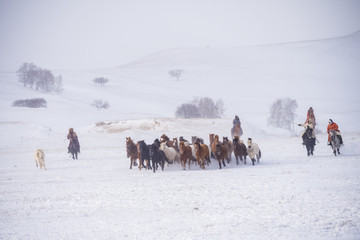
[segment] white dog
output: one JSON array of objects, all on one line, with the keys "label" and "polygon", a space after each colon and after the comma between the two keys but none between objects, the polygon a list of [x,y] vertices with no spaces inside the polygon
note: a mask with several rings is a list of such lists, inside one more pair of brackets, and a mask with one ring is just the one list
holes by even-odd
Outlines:
[{"label": "white dog", "polygon": [[36,167],[40,166],[40,169],[44,168],[46,171],[45,162],[45,155],[43,150],[41,149],[36,149],[34,152],[34,158],[36,163]]},{"label": "white dog", "polygon": [[[257,144],[253,142],[251,138],[248,138],[247,145],[247,153],[250,158],[251,158],[253,166],[256,160],[257,160],[257,163],[259,163],[259,159],[261,158],[261,152]],[[246,159],[245,160],[246,162]]]}]

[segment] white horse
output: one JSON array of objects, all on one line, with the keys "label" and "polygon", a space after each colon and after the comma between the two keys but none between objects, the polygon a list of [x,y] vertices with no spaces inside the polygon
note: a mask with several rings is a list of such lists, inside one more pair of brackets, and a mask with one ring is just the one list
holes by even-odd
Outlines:
[{"label": "white horse", "polygon": [[40,169],[44,168],[44,170],[46,170],[45,163],[45,155],[43,150],[41,149],[36,149],[34,152],[34,158],[36,163],[36,167],[39,167],[40,165]]},{"label": "white horse", "polygon": [[[261,152],[258,145],[256,143],[252,142],[252,139],[250,138],[248,138],[247,145],[247,153],[251,160],[252,160],[252,164],[255,165],[255,163],[256,159],[258,164],[261,157]],[[244,164],[246,164],[246,157],[245,160]]]},{"label": "white horse", "polygon": [[340,153],[340,151],[339,150],[341,146],[339,137],[338,136],[335,130],[330,130],[330,140],[331,146],[333,150],[334,155],[336,156],[338,152],[339,155]]},{"label": "white horse", "polygon": [[176,149],[172,147],[168,147],[166,144],[166,142],[164,142],[160,144],[160,150],[164,151],[165,155],[169,160],[170,161],[173,163],[176,161],[179,162],[180,160],[180,154],[175,150]]}]

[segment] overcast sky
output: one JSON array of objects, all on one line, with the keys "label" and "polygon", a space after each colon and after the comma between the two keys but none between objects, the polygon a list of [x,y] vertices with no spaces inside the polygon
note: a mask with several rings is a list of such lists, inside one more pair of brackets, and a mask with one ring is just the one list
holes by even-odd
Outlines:
[{"label": "overcast sky", "polygon": [[32,62],[40,67],[48,69],[83,69],[119,66],[158,51],[181,47],[227,47],[329,38],[350,34],[360,30],[360,0],[0,0],[0,71],[16,71],[23,62]]}]

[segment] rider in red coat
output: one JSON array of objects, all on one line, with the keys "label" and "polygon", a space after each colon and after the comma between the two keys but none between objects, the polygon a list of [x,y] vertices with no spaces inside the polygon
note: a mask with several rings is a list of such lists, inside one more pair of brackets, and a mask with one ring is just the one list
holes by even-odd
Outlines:
[{"label": "rider in red coat", "polygon": [[328,145],[330,145],[330,130],[334,130],[336,134],[339,138],[340,140],[340,144],[343,144],[342,136],[341,136],[339,128],[338,130],[338,126],[335,122],[334,123],[332,119],[329,119],[329,123],[327,127],[328,139]]},{"label": "rider in red coat", "polygon": [[307,117],[305,122],[304,123],[304,124],[308,123],[309,120],[311,120],[311,122],[313,125],[313,129],[315,129],[316,123],[316,121],[313,108],[311,107],[310,107],[307,113]]}]

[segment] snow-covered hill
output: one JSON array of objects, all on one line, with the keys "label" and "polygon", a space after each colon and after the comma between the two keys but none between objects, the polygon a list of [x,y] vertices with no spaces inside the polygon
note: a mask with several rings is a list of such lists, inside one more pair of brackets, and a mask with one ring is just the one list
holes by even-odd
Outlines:
[{"label": "snow-covered hill", "polygon": [[[357,124],[360,117],[359,77],[360,47],[360,33],[355,33],[342,38],[262,46],[235,48],[173,49],[147,56],[133,63],[115,68],[83,71],[52,70],[56,75],[63,75],[64,89],[63,94],[45,94],[23,87],[18,83],[15,73],[0,73],[0,132],[0,239],[275,239],[358,239],[360,226],[360,132]],[[240,116],[244,132],[243,138],[252,137],[259,145],[263,155],[258,165],[236,165],[234,160],[220,171],[214,158],[205,171],[193,165],[190,170],[183,171],[179,165],[166,166],[164,171],[130,170],[125,147],[125,138],[131,136],[135,141],[144,140],[149,144],[164,133],[171,137],[201,136],[207,144],[209,132],[228,137],[235,113]],[[308,107],[314,108],[320,132],[314,155],[308,158],[298,136],[303,129],[295,125],[291,131],[270,127],[266,124],[271,102],[284,97],[294,98],[298,104],[296,123],[304,121]],[[177,105],[190,101],[196,96],[223,99],[226,111],[223,119],[173,119]],[[338,123],[345,143],[340,156],[334,156],[326,143],[326,126],[329,117]],[[78,133],[82,151],[79,160],[71,160],[66,152],[67,144],[66,133],[71,126]],[[16,108],[10,106],[14,100],[37,97],[45,98],[49,107],[40,109]],[[32,154],[35,148],[45,149],[47,171],[36,169]],[[110,109],[98,111],[90,104],[96,99],[107,100],[110,104]],[[111,81],[104,87],[95,86],[91,80],[97,77],[107,77]],[[167,73],[173,69],[183,69],[184,73],[178,82]]]}]

